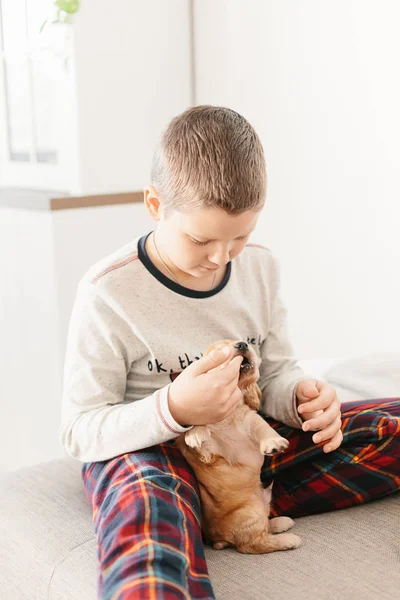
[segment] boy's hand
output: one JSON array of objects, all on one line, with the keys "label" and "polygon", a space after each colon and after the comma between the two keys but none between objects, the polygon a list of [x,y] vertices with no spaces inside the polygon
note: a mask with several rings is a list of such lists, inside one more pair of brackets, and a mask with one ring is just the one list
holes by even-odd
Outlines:
[{"label": "boy's hand", "polygon": [[303,431],[314,430],[321,430],[311,438],[315,443],[330,441],[322,447],[326,453],[334,450],[338,448],[343,440],[343,435],[341,429],[341,405],[334,387],[327,383],[312,379],[306,379],[299,382],[297,386],[296,392],[298,411],[306,422],[302,426]]},{"label": "boy's hand", "polygon": [[169,387],[168,402],[171,414],[177,423],[183,425],[200,425],[211,424],[222,420],[232,412],[242,397],[242,393],[238,386],[239,370],[243,357],[238,355],[221,369],[215,369],[229,360],[233,352],[233,348],[226,346],[194,362],[181,373]]}]

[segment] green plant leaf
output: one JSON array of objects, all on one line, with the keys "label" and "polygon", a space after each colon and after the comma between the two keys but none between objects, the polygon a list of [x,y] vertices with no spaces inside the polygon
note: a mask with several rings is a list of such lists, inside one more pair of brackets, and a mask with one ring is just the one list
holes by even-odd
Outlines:
[{"label": "green plant leaf", "polygon": [[59,9],[70,15],[75,13],[78,12],[80,5],[80,0],[55,0],[54,5]]}]

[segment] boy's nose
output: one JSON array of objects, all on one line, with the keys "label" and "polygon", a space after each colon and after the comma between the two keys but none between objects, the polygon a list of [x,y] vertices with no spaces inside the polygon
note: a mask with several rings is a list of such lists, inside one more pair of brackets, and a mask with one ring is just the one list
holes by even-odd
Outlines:
[{"label": "boy's nose", "polygon": [[230,247],[228,248],[219,248],[219,249],[215,251],[213,255],[208,257],[210,261],[211,262],[221,267],[225,265],[229,262],[230,258]]},{"label": "boy's nose", "polygon": [[244,352],[248,350],[248,344],[242,341],[242,342],[237,343],[234,347],[234,348],[240,350],[238,351]]}]

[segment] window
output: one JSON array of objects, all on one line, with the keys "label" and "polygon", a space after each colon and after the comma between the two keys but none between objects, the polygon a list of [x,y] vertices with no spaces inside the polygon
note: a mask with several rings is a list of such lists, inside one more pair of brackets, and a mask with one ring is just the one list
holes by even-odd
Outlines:
[{"label": "window", "polygon": [[52,0],[0,0],[0,116],[0,168],[3,173],[3,182],[0,178],[0,186],[29,187],[70,191],[74,186],[73,176],[76,171],[76,117],[72,53],[72,29],[69,25],[49,24],[41,31],[41,27],[54,6]]}]

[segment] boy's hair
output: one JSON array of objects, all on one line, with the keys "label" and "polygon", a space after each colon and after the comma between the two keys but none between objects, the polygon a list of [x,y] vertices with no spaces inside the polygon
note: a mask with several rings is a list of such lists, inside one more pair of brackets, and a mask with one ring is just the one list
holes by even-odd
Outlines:
[{"label": "boy's hair", "polygon": [[190,108],[172,120],[163,134],[154,156],[151,175],[152,183],[164,200],[163,204],[167,216],[172,209],[183,211],[203,207],[218,207],[231,214],[237,214],[250,210],[259,210],[264,206],[267,182],[265,158],[261,142],[255,130],[245,118],[229,108],[205,105]]}]

